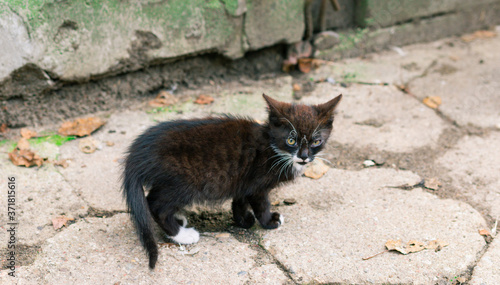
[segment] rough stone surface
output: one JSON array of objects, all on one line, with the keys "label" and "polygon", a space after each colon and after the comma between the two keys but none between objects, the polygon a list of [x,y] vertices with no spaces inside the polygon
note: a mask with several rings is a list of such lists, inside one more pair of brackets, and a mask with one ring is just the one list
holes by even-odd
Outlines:
[{"label": "rough stone surface", "polygon": [[[426,18],[416,21],[405,22],[389,27],[377,29],[373,31],[367,28],[354,30],[341,33],[340,42],[334,49],[320,51],[315,54],[316,57],[331,60],[348,57],[362,56],[369,52],[378,51],[390,48],[394,46],[399,46],[422,42],[427,42],[436,40],[446,37],[459,35],[481,29],[487,29],[492,26],[500,24],[500,3],[497,2],[488,4],[480,4],[473,8],[461,10],[451,13],[442,15],[438,14],[432,17]],[[416,3],[421,1],[410,1]]]},{"label": "rough stone surface", "polygon": [[106,0],[87,5],[83,2],[62,3],[39,1],[31,1],[21,4],[11,2],[0,7],[2,37],[0,41],[0,51],[2,62],[0,69],[0,92],[1,98],[38,93],[42,90],[19,90],[9,87],[9,74],[27,64],[32,64],[49,74],[51,78],[64,81],[85,81],[99,77],[133,71],[174,58],[195,54],[215,52],[234,59],[242,57],[246,51],[259,49],[279,43],[289,43],[299,41],[303,32],[302,1],[237,1],[210,1],[198,0],[194,1],[142,2],[136,5],[126,2],[114,0]]},{"label": "rough stone surface", "polygon": [[[75,219],[87,214],[88,207],[84,200],[74,189],[58,172],[58,169],[52,166],[45,166],[39,169],[35,168],[28,169],[15,166],[8,160],[7,155],[2,154],[0,161],[0,181],[3,185],[7,185],[7,179],[8,175],[16,175],[17,184],[15,211],[19,224],[16,236],[18,244],[26,245],[30,246],[41,242],[59,233],[52,227],[52,219],[63,215],[67,217]],[[0,205],[5,211],[0,212],[0,220],[3,223],[7,221],[7,190],[0,201]],[[3,229],[0,233],[0,248],[7,248],[7,232]],[[1,224],[6,227],[7,225]]]},{"label": "rough stone surface", "polygon": [[[70,167],[60,170],[60,172],[89,205],[99,211],[124,211],[126,207],[120,190],[121,184],[120,180],[122,171],[122,165],[127,149],[135,137],[146,130],[146,129],[154,123],[144,114],[132,112],[121,112],[111,116],[107,121],[106,125],[93,134],[92,138],[96,140],[98,144],[98,149],[93,153],[87,154],[82,152],[78,147],[80,140],[75,140],[67,143],[61,147],[61,157],[69,160]],[[108,146],[106,142],[112,142],[114,146]]]},{"label": "rough stone surface", "polygon": [[478,1],[456,0],[434,1],[429,0],[423,1],[418,1],[406,0],[400,1],[384,0],[380,1],[366,0],[357,3],[355,15],[356,23],[362,26],[373,26],[384,27],[413,19],[432,16],[438,14],[454,13],[459,9],[469,9],[480,4],[486,5],[499,2],[496,0],[486,0]]},{"label": "rough stone surface", "polygon": [[490,284],[496,284],[500,278],[500,267],[497,265],[500,264],[500,239],[496,238],[490,245],[487,252],[482,257],[474,269],[472,277],[469,284],[473,285]]},{"label": "rough stone surface", "polygon": [[[471,125],[489,128],[500,126],[500,104],[498,100],[500,87],[500,58],[492,50],[500,49],[500,42],[496,39],[487,39],[481,41],[477,40],[469,44],[459,43],[459,45],[465,45],[468,49],[448,47],[444,47],[443,56],[429,72],[432,76],[418,78],[409,85],[410,89],[418,98],[422,99],[427,96],[438,96],[442,98],[443,103],[440,109],[445,115],[462,126]],[[477,74],[476,78],[467,75],[472,73]]]},{"label": "rough stone surface", "polygon": [[[485,222],[479,213],[467,204],[451,200],[442,200],[419,189],[407,191],[385,187],[399,185],[407,183],[411,185],[420,179],[414,173],[383,169],[371,169],[355,172],[332,169],[319,180],[314,181],[304,178],[279,190],[275,199],[294,197],[299,202],[292,206],[279,207],[279,211],[287,218],[285,226],[276,231],[264,232],[261,244],[290,270],[295,281],[302,283],[316,282],[321,283],[408,283],[425,284],[434,283],[443,277],[459,275],[477,261],[477,255],[485,245],[484,239],[478,234],[478,229],[485,226]],[[385,250],[384,244],[390,239],[406,241],[413,240],[425,242],[436,239],[446,241],[450,245],[437,252],[429,250],[407,255],[391,252],[385,253],[368,260],[361,260]]]},{"label": "rough stone surface", "polygon": [[247,4],[248,11],[245,18],[244,29],[248,48],[252,50],[279,42],[292,43],[300,41],[303,35],[304,27],[303,4],[303,0],[285,0],[267,1],[249,0]]},{"label": "rough stone surface", "polygon": [[[283,273],[273,264],[259,265],[253,260],[257,253],[250,245],[242,243],[230,237],[220,241],[212,235],[204,235],[198,244],[187,247],[183,250],[177,246],[161,246],[159,260],[155,271],[150,271],[147,265],[147,259],[139,243],[129,218],[127,214],[118,214],[110,218],[88,218],[70,226],[67,230],[55,237],[47,240],[42,247],[42,252],[34,264],[25,270],[21,269],[18,277],[20,284],[54,284],[63,281],[73,283],[115,284],[119,282],[123,284],[161,284],[184,283],[206,284],[210,283],[225,284],[241,284],[247,282],[254,284],[269,284],[265,281],[271,279],[274,284],[279,284],[286,279]],[[6,282],[12,277],[0,275],[2,282]]]},{"label": "rough stone surface", "polygon": [[[428,44],[417,45],[324,66],[305,75],[274,77],[253,81],[243,77],[232,83],[214,81],[207,86],[174,91],[180,102],[172,107],[155,108],[146,105],[157,93],[132,109],[96,114],[107,120],[107,124],[91,136],[103,146],[90,155],[78,151],[79,138],[59,146],[42,143],[35,147],[43,156],[71,159],[67,169],[55,168],[48,163],[40,168],[14,167],[6,156],[19,138],[19,129],[0,133],[0,184],[5,186],[8,173],[20,177],[18,199],[19,223],[16,280],[9,276],[9,269],[0,270],[0,284],[107,283],[111,284],[210,283],[235,284],[350,283],[388,283],[445,284],[455,280],[471,284],[494,283],[498,277],[498,238],[489,243],[479,233],[479,229],[492,229],[499,214],[498,146],[500,142],[499,126],[454,123],[453,113],[445,113],[444,106],[454,101],[445,99],[437,111],[422,104],[423,94],[411,84],[428,78],[428,90],[436,90],[439,82],[430,79],[457,75],[455,81],[463,81],[464,91],[478,84],[496,70],[487,64],[497,61],[499,37],[464,43],[459,39],[448,39]],[[301,177],[294,183],[283,185],[271,193],[272,209],[285,215],[285,223],[278,230],[265,230],[257,226],[247,230],[234,227],[228,202],[214,212],[200,211],[188,215],[189,223],[202,232],[200,243],[182,248],[162,244],[159,264],[154,272],[147,270],[147,260],[123,204],[119,187],[120,161],[127,146],[135,136],[157,121],[230,113],[251,116],[260,120],[265,119],[265,106],[261,93],[286,101],[312,103],[324,102],[343,92],[345,96],[339,107],[331,139],[321,158],[331,160],[330,170],[318,180]],[[414,240],[424,242],[438,238],[450,244],[439,251],[428,250],[404,255],[394,252],[383,252],[388,239]],[[110,85],[108,92],[118,94],[129,87],[138,90],[166,79],[153,75],[133,79],[131,74],[116,86]],[[481,101],[469,112],[484,113],[487,122],[499,116],[488,108],[500,99],[493,95],[490,101]],[[0,235],[3,269],[6,264],[6,211],[0,211]],[[77,221],[56,231],[50,223],[55,214],[74,217]],[[200,93],[214,97],[213,104],[200,106],[192,103]],[[442,185],[435,188],[420,188],[431,177]],[[6,209],[7,191],[0,191],[0,207]],[[484,69],[468,66],[482,58]],[[366,169],[362,166],[368,158],[377,164]],[[294,84],[304,87],[301,92],[293,91]],[[167,241],[158,230],[158,242]],[[29,127],[41,134],[40,126]],[[58,123],[46,130],[58,130]]]},{"label": "rough stone surface", "polygon": [[[328,83],[323,83],[318,85],[311,97],[303,98],[304,102],[317,104],[323,101],[325,94],[329,94],[332,98],[340,93],[344,95],[342,103],[339,107],[335,127],[336,133],[334,134],[335,140],[344,144],[349,144],[361,146],[372,146],[382,150],[397,152],[403,152],[427,145],[433,146],[445,126],[442,120],[431,110],[410,97],[403,94],[394,86],[369,86],[357,85],[346,88],[333,87]],[[370,108],[359,108],[360,105],[370,106]],[[413,132],[407,132],[410,127]]]},{"label": "rough stone surface", "polygon": [[463,195],[467,195],[474,202],[480,204],[489,209],[489,215],[494,219],[500,219],[500,181],[497,176],[500,171],[500,150],[498,147],[500,144],[500,134],[498,132],[482,137],[478,137],[468,136],[459,141],[456,146],[447,152],[438,161],[441,165],[449,170],[449,175],[452,179],[454,187],[458,188]]}]

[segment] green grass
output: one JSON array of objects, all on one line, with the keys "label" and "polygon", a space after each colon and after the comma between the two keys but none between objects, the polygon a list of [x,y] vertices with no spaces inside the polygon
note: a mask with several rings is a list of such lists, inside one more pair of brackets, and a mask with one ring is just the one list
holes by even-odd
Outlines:
[{"label": "green grass", "polygon": [[72,140],[76,139],[76,136],[63,136],[55,134],[56,135],[51,135],[40,137],[29,139],[28,141],[31,145],[35,145],[47,142],[54,144],[57,146],[61,146],[65,143]]}]

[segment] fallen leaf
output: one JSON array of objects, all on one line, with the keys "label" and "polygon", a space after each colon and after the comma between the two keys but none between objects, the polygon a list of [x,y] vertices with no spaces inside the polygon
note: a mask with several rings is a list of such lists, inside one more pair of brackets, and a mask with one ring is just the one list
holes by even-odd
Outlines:
[{"label": "fallen leaf", "polygon": [[442,185],[440,181],[437,180],[437,178],[429,178],[431,179],[426,179],[424,182],[424,187],[431,190],[438,190],[441,185]]},{"label": "fallen leaf", "polygon": [[440,97],[438,96],[429,96],[425,98],[424,98],[422,102],[427,106],[433,109],[435,109],[439,107],[441,105],[442,101]]},{"label": "fallen leaf", "polygon": [[80,137],[89,135],[106,123],[101,118],[93,117],[89,117],[87,118],[79,118],[73,121],[63,123],[58,131],[60,135],[68,136],[75,135]]},{"label": "fallen leaf", "polygon": [[59,216],[52,219],[53,226],[55,230],[62,228],[63,226],[67,226],[68,221],[72,221],[75,219],[64,216]]},{"label": "fallen leaf", "polygon": [[10,160],[11,160],[13,164],[17,166],[21,166],[30,167],[36,165],[39,167],[43,164],[43,159],[35,153],[32,151],[28,149],[20,149],[16,147],[13,151],[8,154]]},{"label": "fallen leaf", "polygon": [[312,163],[305,171],[304,175],[307,177],[314,179],[318,179],[322,177],[330,168],[329,166],[325,164],[322,160],[317,159],[312,162]]},{"label": "fallen leaf", "polygon": [[53,165],[54,164],[56,166],[60,166],[64,168],[67,168],[69,165],[66,159],[60,159],[62,160],[54,161]]},{"label": "fallen leaf", "polygon": [[153,107],[157,107],[170,106],[175,104],[178,102],[178,98],[177,98],[172,94],[164,90],[163,90],[158,93],[158,94],[154,100],[149,101],[149,105]]},{"label": "fallen leaf", "polygon": [[324,63],[324,61],[316,59],[310,58],[299,58],[298,61],[298,66],[300,71],[304,73],[309,73],[312,69],[316,69],[317,68],[322,64]]},{"label": "fallen leaf", "polygon": [[497,36],[497,34],[495,32],[487,30],[480,30],[470,34],[468,34],[461,37],[461,39],[465,42],[471,42],[476,39],[492,38]]},{"label": "fallen leaf", "polygon": [[88,138],[81,139],[79,143],[79,149],[83,152],[89,154],[95,152],[95,151],[98,147],[98,142],[91,137],[86,137]]},{"label": "fallen leaf", "polygon": [[229,238],[230,236],[230,234],[228,233],[220,233],[214,236],[217,238]]},{"label": "fallen leaf", "polygon": [[440,249],[448,245],[449,244],[445,242],[440,240],[435,240],[431,241],[426,244],[422,242],[414,240],[410,240],[405,244],[400,240],[388,240],[385,245],[388,251],[397,251],[403,254],[407,254],[421,251],[425,249],[435,249],[433,250]]},{"label": "fallen leaf", "polygon": [[397,251],[403,254],[407,254],[405,247],[401,240],[388,240],[385,244],[386,248],[389,250]]},{"label": "fallen leaf", "polygon": [[207,95],[201,94],[203,95],[199,95],[199,97],[193,102],[197,104],[202,104],[206,105],[207,104],[211,104],[214,100],[214,98],[208,95]]},{"label": "fallen leaf", "polygon": [[429,241],[427,245],[424,247],[427,249],[432,249],[436,251],[440,251],[443,248],[449,245],[450,244],[446,242],[441,240],[431,240],[433,241]]},{"label": "fallen leaf", "polygon": [[22,137],[22,138],[29,139],[33,137],[36,137],[37,135],[38,134],[34,131],[32,131],[26,128],[22,128],[20,131],[20,133]]},{"label": "fallen leaf", "polygon": [[407,252],[408,253],[418,252],[421,251],[425,249],[425,244],[421,242],[414,240],[410,240],[407,244],[406,246]]},{"label": "fallen leaf", "polygon": [[0,133],[6,133],[8,130],[7,124],[5,123],[1,124],[0,125]]},{"label": "fallen leaf", "polygon": [[30,147],[30,145],[27,139],[23,137],[18,141],[17,146],[17,148],[20,150],[28,150]]},{"label": "fallen leaf", "polygon": [[480,235],[485,236],[491,236],[491,232],[487,229],[480,229],[479,232]]},{"label": "fallen leaf", "polygon": [[281,201],[277,200],[273,202],[271,202],[272,207],[273,206],[277,206],[281,203],[279,202]]},{"label": "fallen leaf", "polygon": [[294,91],[296,92],[301,90],[301,88],[300,84],[295,83],[295,84],[292,85],[293,91]]}]

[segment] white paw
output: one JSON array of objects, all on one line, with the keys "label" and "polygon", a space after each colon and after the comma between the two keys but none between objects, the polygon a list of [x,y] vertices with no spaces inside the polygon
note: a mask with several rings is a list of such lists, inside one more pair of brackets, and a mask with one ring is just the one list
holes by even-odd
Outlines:
[{"label": "white paw", "polygon": [[282,225],[284,224],[284,217],[281,213],[280,215],[280,216],[279,220],[281,226]]},{"label": "white paw", "polygon": [[188,223],[187,219],[184,215],[177,213],[173,216],[176,218],[176,219],[182,221],[182,225],[180,226],[185,227],[186,227]]},{"label": "white paw", "polygon": [[174,241],[180,244],[192,244],[198,242],[200,236],[198,232],[194,228],[190,228],[180,227],[178,234],[174,236],[169,237]]}]

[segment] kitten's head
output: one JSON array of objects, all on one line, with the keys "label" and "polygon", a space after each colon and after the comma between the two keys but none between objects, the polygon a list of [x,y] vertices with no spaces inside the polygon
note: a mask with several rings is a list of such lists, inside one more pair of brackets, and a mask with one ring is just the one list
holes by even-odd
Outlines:
[{"label": "kitten's head", "polygon": [[271,146],[279,157],[283,159],[283,167],[293,166],[294,170],[299,170],[308,163],[314,160],[317,154],[322,150],[330,135],[334,118],[334,111],[342,97],[342,94],[323,104],[315,105],[292,104],[277,101],[263,94],[269,108],[269,127],[271,139]]}]

